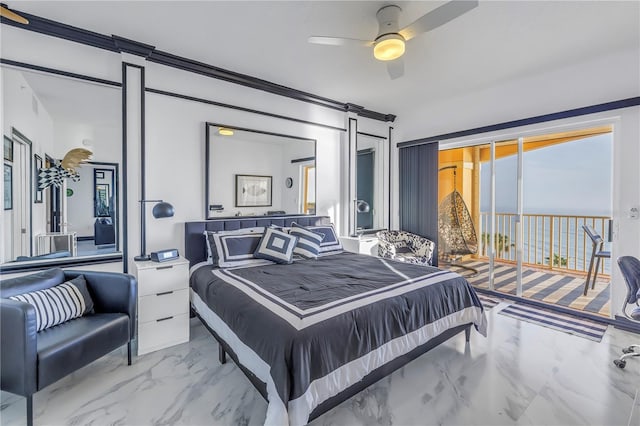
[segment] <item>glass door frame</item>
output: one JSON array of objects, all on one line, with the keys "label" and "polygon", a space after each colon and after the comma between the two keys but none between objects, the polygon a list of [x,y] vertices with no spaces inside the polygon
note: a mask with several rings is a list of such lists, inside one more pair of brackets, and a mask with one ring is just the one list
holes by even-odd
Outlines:
[{"label": "glass door frame", "polygon": [[[515,127],[492,131],[483,131],[484,128],[477,128],[478,133],[465,132],[469,135],[439,140],[439,151],[466,147],[483,146],[490,146],[490,165],[491,169],[490,196],[489,243],[487,249],[489,260],[489,290],[495,292],[495,235],[496,228],[495,217],[495,143],[508,140],[518,140],[518,209],[516,222],[517,242],[516,250],[517,270],[516,274],[517,286],[516,294],[517,298],[523,298],[522,285],[522,265],[524,257],[523,236],[523,175],[523,142],[524,138],[554,133],[566,132],[605,125],[609,125],[613,127],[612,136],[612,202],[614,225],[614,237],[611,243],[612,256],[617,251],[617,226],[616,222],[620,217],[615,215],[615,207],[617,203],[616,180],[615,166],[616,162],[616,151],[620,142],[620,132],[621,116],[614,111],[608,113],[591,114],[563,119],[551,122],[541,122]],[[611,303],[611,319],[615,312],[614,303],[621,297],[615,285],[611,285],[609,298]]]}]

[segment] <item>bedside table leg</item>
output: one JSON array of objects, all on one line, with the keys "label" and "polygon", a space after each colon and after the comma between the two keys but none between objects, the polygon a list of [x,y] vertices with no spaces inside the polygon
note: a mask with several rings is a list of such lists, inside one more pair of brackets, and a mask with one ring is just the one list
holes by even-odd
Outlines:
[{"label": "bedside table leg", "polygon": [[221,344],[219,342],[219,360],[221,364],[225,364],[226,362],[226,354]]},{"label": "bedside table leg", "polygon": [[131,342],[130,340],[127,344],[127,348],[128,364],[129,366],[132,365],[132,351]]}]

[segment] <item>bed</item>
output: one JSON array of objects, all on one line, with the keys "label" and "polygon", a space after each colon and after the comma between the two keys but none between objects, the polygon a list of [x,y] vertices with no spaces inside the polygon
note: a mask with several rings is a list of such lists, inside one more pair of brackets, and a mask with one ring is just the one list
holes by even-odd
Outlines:
[{"label": "bed", "polygon": [[320,216],[275,217],[211,220],[185,223],[185,254],[191,265],[190,287],[192,309],[219,343],[221,363],[229,355],[268,402],[265,424],[292,425],[305,424],[434,347],[464,330],[468,342],[472,326],[486,336],[486,318],[481,304],[470,284],[458,274],[430,267],[411,265],[371,256],[348,253],[332,254],[315,259],[300,259],[290,264],[270,264],[220,269],[208,263],[204,231],[225,231],[256,227],[288,227],[294,222],[304,226],[326,226],[330,219]]}]

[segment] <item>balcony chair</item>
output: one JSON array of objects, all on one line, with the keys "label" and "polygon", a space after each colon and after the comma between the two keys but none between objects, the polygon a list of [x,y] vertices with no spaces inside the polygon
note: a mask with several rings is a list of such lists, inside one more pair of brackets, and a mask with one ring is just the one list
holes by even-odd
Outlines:
[{"label": "balcony chair", "polygon": [[[594,228],[588,225],[583,225],[582,227],[585,232],[592,242],[592,251],[587,278],[586,278],[584,291],[583,295],[587,296],[592,270],[593,272],[593,279],[591,288],[594,289],[601,259],[611,259],[611,252],[607,250],[603,250],[604,245],[604,241]],[[595,270],[593,269],[594,263],[595,258]]]},{"label": "balcony chair", "polygon": [[433,253],[435,248],[435,243],[424,237],[404,231],[380,231],[376,233],[379,240],[378,249],[378,254],[380,257],[410,263],[425,265],[431,265]]},{"label": "balcony chair", "polygon": [[[105,272],[65,271],[58,269],[51,269],[33,274],[0,281],[0,389],[26,397],[27,401],[26,425],[31,426],[33,422],[33,394],[51,384],[118,348],[126,344],[128,351],[128,364],[131,365],[131,342],[135,335],[136,321],[137,284],[135,278],[128,274]],[[76,286],[76,292],[66,293],[61,290],[63,284]],[[54,299],[68,302],[54,308],[51,303]],[[61,322],[65,318],[74,317],[67,313],[75,313],[76,318]],[[38,299],[41,306],[36,308],[37,303],[26,303]],[[40,309],[46,314],[37,315],[35,309]],[[68,300],[75,300],[79,303],[69,304]]]},{"label": "balcony chair", "polygon": [[[639,304],[640,298],[640,260],[632,256],[621,256],[617,261],[628,288],[627,296],[623,304],[623,313],[628,319],[637,323],[640,322],[640,308]],[[613,361],[614,365],[622,369],[626,367],[626,358],[635,357],[640,357],[640,344],[634,344],[622,350],[623,354],[621,357]],[[635,306],[629,314],[627,311],[627,305],[635,304]]]}]

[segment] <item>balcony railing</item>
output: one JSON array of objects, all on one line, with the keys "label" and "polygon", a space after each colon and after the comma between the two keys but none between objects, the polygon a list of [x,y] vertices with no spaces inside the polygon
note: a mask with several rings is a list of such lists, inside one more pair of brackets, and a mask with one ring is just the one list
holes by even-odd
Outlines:
[{"label": "balcony railing", "polygon": [[[536,214],[524,214],[522,218],[523,264],[531,266],[581,273],[588,271],[592,250],[592,242],[581,228],[583,224],[591,225],[607,242],[609,233],[610,217],[602,216],[579,216]],[[496,213],[495,243],[495,260],[516,261],[516,221],[517,215],[513,213]],[[479,255],[488,257],[490,240],[490,213],[480,213],[479,236]],[[609,259],[605,259],[600,265],[599,274],[610,275],[611,264]]]}]

